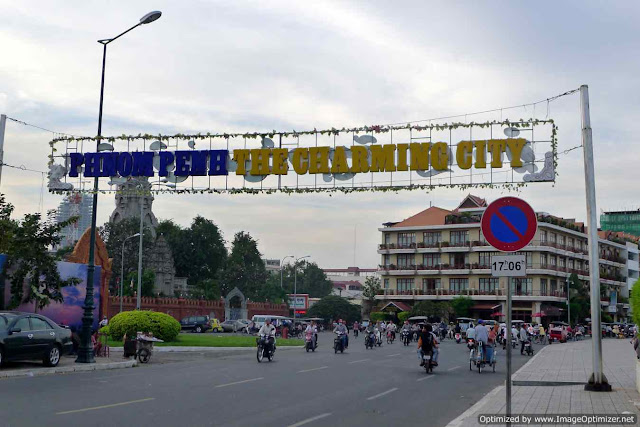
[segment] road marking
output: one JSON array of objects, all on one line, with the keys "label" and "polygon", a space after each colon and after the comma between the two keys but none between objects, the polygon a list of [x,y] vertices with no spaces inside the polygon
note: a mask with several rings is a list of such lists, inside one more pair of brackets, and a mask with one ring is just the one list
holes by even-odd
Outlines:
[{"label": "road marking", "polygon": [[460,368],[462,366],[457,366],[447,369],[447,371],[452,371]]},{"label": "road marking", "polygon": [[215,386],[215,388],[227,387],[228,386],[246,383],[260,380],[264,379],[264,377],[261,377],[257,378],[240,381],[234,382],[226,384],[223,384]]},{"label": "road marking", "polygon": [[416,380],[418,382],[426,380],[432,378],[434,378],[434,376],[430,375],[432,376],[428,376],[420,378]]},{"label": "road marking", "polygon": [[289,426],[287,427],[299,427],[301,426],[312,422],[329,416],[333,414],[331,413],[325,413],[301,421],[296,423]]},{"label": "road marking", "polygon": [[352,364],[359,363],[367,361],[369,361],[372,359],[361,359],[363,360],[359,360],[348,362],[348,364]]},{"label": "road marking", "polygon": [[313,371],[320,370],[328,368],[328,366],[323,366],[321,367],[315,368],[304,370],[299,371],[296,373],[302,373],[309,372]]},{"label": "road marking", "polygon": [[373,400],[398,390],[398,388],[393,388],[391,389],[376,395],[367,398],[367,400]]},{"label": "road marking", "polygon": [[61,415],[75,413],[84,412],[88,411],[108,408],[126,405],[148,401],[155,400],[155,398],[147,398],[125,402],[118,403],[99,406],[75,410],[65,411],[56,413],[56,415]]},{"label": "road marking", "polygon": [[386,357],[390,357],[399,356],[402,354],[398,353],[396,354],[395,354],[384,356]]}]

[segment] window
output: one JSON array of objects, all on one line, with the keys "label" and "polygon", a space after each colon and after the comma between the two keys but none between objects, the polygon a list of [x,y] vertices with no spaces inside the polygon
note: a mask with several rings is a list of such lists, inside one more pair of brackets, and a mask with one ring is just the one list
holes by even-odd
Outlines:
[{"label": "window", "polygon": [[440,254],[424,254],[423,257],[423,264],[427,267],[437,267],[440,265],[441,261]]},{"label": "window", "polygon": [[560,257],[558,258],[559,262],[559,266],[563,268],[566,266],[566,259],[564,257]]},{"label": "window", "polygon": [[547,232],[546,230],[542,230],[540,234],[540,239],[541,243],[546,243],[547,241]]},{"label": "window", "polygon": [[468,278],[453,278],[449,279],[449,288],[451,291],[455,291],[457,292],[465,290],[469,289],[468,288]]},{"label": "window", "polygon": [[540,284],[541,294],[542,296],[546,296],[547,294],[547,279],[540,279]]},{"label": "window", "polygon": [[389,233],[385,233],[385,244],[387,244],[391,243],[391,234]]},{"label": "window", "polygon": [[560,235],[559,238],[559,243],[562,245],[566,245],[566,237],[564,235]]},{"label": "window", "polygon": [[413,254],[398,254],[397,257],[397,264],[399,268],[401,267],[408,268],[406,267],[411,267],[414,265],[414,261],[415,259]]},{"label": "window", "polygon": [[556,266],[557,264],[557,257],[555,256],[550,256],[550,265],[552,266]]},{"label": "window", "polygon": [[20,319],[15,323],[14,328],[20,328],[22,332],[31,330],[28,317],[25,317]]},{"label": "window", "polygon": [[398,233],[398,243],[399,247],[409,247],[413,244],[415,243],[415,233]]},{"label": "window", "polygon": [[384,281],[384,289],[389,289],[389,279],[385,278]]},{"label": "window", "polygon": [[576,248],[575,247],[575,239],[573,238],[569,238],[568,243],[569,247],[572,249]]},{"label": "window", "polygon": [[423,235],[423,241],[426,246],[437,246],[440,241],[441,243],[441,232],[424,232]]},{"label": "window", "polygon": [[491,252],[480,252],[479,255],[479,266],[489,268],[491,264]]},{"label": "window", "polygon": [[408,279],[397,279],[397,290],[400,291],[408,291],[413,289],[414,287],[414,281],[413,277]]},{"label": "window", "polygon": [[547,265],[548,259],[547,254],[541,254],[540,257],[541,267],[543,268],[547,267]]},{"label": "window", "polygon": [[513,295],[522,295],[526,296],[528,295],[532,295],[532,278],[520,278],[510,277],[510,287]]},{"label": "window", "polygon": [[449,254],[449,262],[450,266],[455,266],[461,268],[465,268],[468,263],[468,254],[458,253],[451,253],[453,254]]},{"label": "window", "polygon": [[451,231],[450,234],[450,243],[453,245],[463,245],[467,244],[469,240],[468,237],[468,231]]},{"label": "window", "polygon": [[557,242],[556,237],[557,237],[555,233],[550,233],[550,239],[551,243],[555,243]]},{"label": "window", "polygon": [[499,288],[499,278],[480,278],[479,281],[479,288],[480,292],[488,293],[493,292]]},{"label": "window", "polygon": [[383,257],[383,265],[385,266],[389,266],[391,258],[389,254],[384,254]]},{"label": "window", "polygon": [[557,280],[555,279],[551,279],[550,282],[550,292],[552,295],[556,293],[558,289]]},{"label": "window", "polygon": [[569,269],[574,270],[575,268],[574,260],[572,259],[568,259],[568,265]]},{"label": "window", "polygon": [[526,262],[526,266],[527,268],[531,268],[533,263],[532,262],[532,255],[534,255],[530,252],[515,252],[516,255],[525,255]]},{"label": "window", "polygon": [[430,279],[424,278],[422,279],[423,289],[424,290],[432,290],[441,289],[441,281],[440,279],[436,279],[428,278]]},{"label": "window", "polygon": [[53,329],[51,325],[49,323],[42,319],[35,317],[31,317],[31,322],[32,330],[36,331],[47,330]]}]

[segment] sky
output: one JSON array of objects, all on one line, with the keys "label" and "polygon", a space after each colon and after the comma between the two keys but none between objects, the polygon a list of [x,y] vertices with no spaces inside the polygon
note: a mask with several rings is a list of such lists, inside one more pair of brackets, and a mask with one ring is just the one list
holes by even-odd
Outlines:
[{"label": "sky", "polygon": [[[554,1],[523,2],[427,1],[231,1],[37,1],[21,2],[0,0],[0,113],[43,128],[74,135],[96,136],[102,50],[96,40],[112,37],[138,22],[139,17],[155,9],[164,13],[158,21],[138,28],[108,46],[102,135],[322,129],[405,122],[527,104],[589,84],[598,210],[640,209],[640,192],[634,175],[640,155],[635,133],[640,93],[640,36],[637,30],[638,2]],[[197,214],[215,221],[230,242],[236,232],[247,231],[257,239],[264,257],[309,256],[323,268],[374,267],[381,263],[376,250],[381,238],[378,228],[386,221],[400,221],[432,205],[454,209],[468,192],[491,200],[510,193],[500,189],[444,190],[349,194],[261,195],[157,195],[154,204],[155,216],[188,226]],[[566,153],[562,151],[581,145],[580,97],[576,93],[549,103],[475,116],[474,121],[552,117],[559,126],[557,183],[534,183],[517,193],[537,210],[586,221],[583,155],[580,148]],[[62,196],[47,193],[40,173],[4,167],[0,190],[16,208],[15,215],[57,208]],[[46,171],[51,133],[9,120],[6,127],[4,163]],[[99,195],[98,224],[106,222],[114,207],[114,197]]]}]

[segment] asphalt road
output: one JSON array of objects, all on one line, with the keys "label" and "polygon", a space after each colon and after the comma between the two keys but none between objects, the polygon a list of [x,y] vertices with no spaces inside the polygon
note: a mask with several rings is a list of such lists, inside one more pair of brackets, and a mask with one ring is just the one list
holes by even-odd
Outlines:
[{"label": "asphalt road", "polygon": [[[505,380],[505,353],[499,351],[497,373],[470,371],[466,346],[447,340],[442,344],[439,365],[431,376],[418,366],[415,342],[406,347],[400,342],[365,351],[362,334],[359,338],[350,337],[350,346],[344,354],[333,354],[331,333],[322,333],[319,339],[320,346],[315,353],[305,353],[303,349],[277,351],[274,361],[257,363],[254,351],[246,355],[212,359],[191,357],[187,361],[151,364],[132,369],[0,380],[0,426],[63,426],[78,425],[101,426],[272,426],[276,427],[321,426],[444,426]],[[514,351],[514,372],[529,359]]]}]

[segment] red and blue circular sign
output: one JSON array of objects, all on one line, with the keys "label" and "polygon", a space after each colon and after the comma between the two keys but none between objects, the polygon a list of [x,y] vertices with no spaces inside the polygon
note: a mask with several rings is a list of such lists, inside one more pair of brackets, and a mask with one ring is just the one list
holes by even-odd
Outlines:
[{"label": "red and blue circular sign", "polygon": [[537,229],[537,217],[534,211],[528,203],[521,199],[514,197],[504,197],[496,200],[489,205],[483,214],[481,221],[481,230],[487,242],[497,250],[505,252],[512,252],[517,251],[528,245],[534,237]]}]

